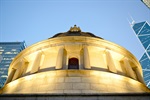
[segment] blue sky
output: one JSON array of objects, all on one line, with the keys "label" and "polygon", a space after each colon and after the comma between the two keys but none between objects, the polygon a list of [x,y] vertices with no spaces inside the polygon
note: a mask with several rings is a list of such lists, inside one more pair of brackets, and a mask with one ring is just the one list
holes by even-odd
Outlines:
[{"label": "blue sky", "polygon": [[107,40],[115,43],[125,48],[135,55],[139,60],[143,53],[144,50],[138,39],[136,37],[134,33],[129,24],[128,20],[132,21],[130,17],[131,15],[136,22],[146,21],[150,22],[150,10],[139,0],[0,0],[0,42],[15,41],[26,41],[27,47],[39,41],[47,39],[57,33],[61,32],[65,32],[69,30],[71,26],[75,24],[80,27],[82,31],[86,32],[90,32]]}]

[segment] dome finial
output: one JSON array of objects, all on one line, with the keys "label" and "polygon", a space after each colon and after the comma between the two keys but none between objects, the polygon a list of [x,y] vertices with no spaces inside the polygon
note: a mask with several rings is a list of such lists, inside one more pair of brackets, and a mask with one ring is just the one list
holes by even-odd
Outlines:
[{"label": "dome finial", "polygon": [[80,27],[77,27],[75,23],[74,27],[71,27],[69,31],[72,32],[81,32],[81,31]]}]

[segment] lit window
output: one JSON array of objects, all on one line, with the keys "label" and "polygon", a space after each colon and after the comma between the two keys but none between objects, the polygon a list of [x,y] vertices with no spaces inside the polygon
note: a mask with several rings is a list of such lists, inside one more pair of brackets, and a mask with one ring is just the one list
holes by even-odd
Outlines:
[{"label": "lit window", "polygon": [[0,76],[3,77],[7,78],[9,76],[5,75]]},{"label": "lit window", "polygon": [[8,68],[0,68],[0,70],[8,70]]},{"label": "lit window", "polygon": [[13,54],[18,54],[18,52],[13,52]]},{"label": "lit window", "polygon": [[2,63],[11,63],[11,61],[9,60],[2,60]]},{"label": "lit window", "polygon": [[3,60],[13,60],[10,58],[3,58]]},{"label": "lit window", "polygon": [[0,50],[0,51],[4,51],[5,50]]},{"label": "lit window", "polygon": [[12,49],[11,51],[16,51],[16,49]]},{"label": "lit window", "polygon": [[5,54],[13,54],[10,52],[5,52]]}]

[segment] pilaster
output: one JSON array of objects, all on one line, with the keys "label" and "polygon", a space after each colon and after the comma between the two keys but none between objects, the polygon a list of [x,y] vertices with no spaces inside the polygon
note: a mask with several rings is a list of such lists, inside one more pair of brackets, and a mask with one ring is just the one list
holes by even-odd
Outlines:
[{"label": "pilaster", "polygon": [[32,66],[32,68],[30,73],[34,73],[38,71],[39,69],[42,56],[42,52],[41,51],[39,52],[38,53],[36,57]]},{"label": "pilaster", "polygon": [[63,58],[64,54],[64,47],[60,47],[58,53],[57,58],[56,65],[55,69],[61,69],[63,66],[63,60],[64,56]]},{"label": "pilaster", "polygon": [[134,71],[133,71],[131,66],[127,58],[124,58],[123,63],[124,61],[124,66],[126,70],[128,76],[134,79],[136,79],[136,76],[134,75]]},{"label": "pilaster", "polygon": [[84,55],[83,59],[84,63],[84,67],[87,69],[91,69],[90,62],[88,49],[86,45],[83,47],[83,57]]},{"label": "pilaster", "polygon": [[114,73],[117,73],[117,71],[111,54],[109,51],[109,50],[106,49],[105,54],[106,52],[106,59],[108,70]]}]

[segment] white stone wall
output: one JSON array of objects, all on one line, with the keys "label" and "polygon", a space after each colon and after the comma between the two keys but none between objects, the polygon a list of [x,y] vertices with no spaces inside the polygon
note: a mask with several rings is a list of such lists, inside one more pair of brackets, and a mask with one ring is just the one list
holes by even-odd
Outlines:
[{"label": "white stone wall", "polygon": [[14,81],[9,83],[3,88],[2,92],[3,94],[8,93],[16,94],[17,93],[21,93],[19,94],[26,93],[57,93],[55,94],[64,93],[93,93],[135,93],[146,92],[150,92],[150,91],[146,86],[139,82],[130,78],[119,75],[112,73],[99,71],[89,70],[59,70],[57,71],[53,71],[43,72],[27,76],[20,78]]}]

